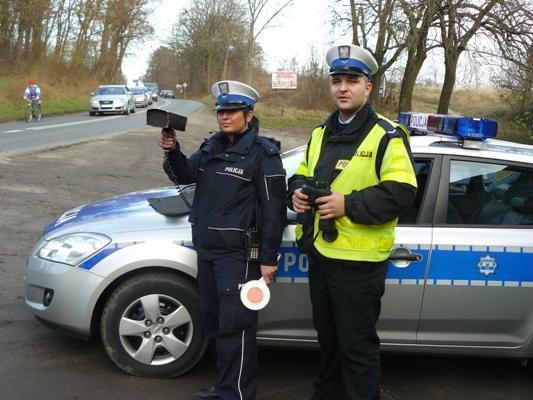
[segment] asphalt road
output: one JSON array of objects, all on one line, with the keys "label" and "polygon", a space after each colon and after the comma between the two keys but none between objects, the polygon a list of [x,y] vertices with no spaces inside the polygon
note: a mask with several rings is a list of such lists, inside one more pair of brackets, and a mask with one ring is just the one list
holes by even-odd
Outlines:
[{"label": "asphalt road", "polygon": [[[44,114],[39,122],[32,121],[28,124],[24,121],[17,121],[0,124],[0,151],[6,151],[39,147],[47,147],[75,143],[101,136],[132,129],[139,129],[146,126],[146,112],[148,108],[138,108],[135,113],[128,116],[111,114],[100,116],[89,116],[88,112],[78,113],[68,115],[48,117]],[[195,101],[181,100],[175,100],[159,98],[158,102],[153,104],[150,108],[160,108],[186,115],[201,107],[201,104]],[[46,111],[45,105],[42,113]]]},{"label": "asphalt road", "polygon": [[[0,124],[0,146],[13,134],[20,133],[18,149],[26,149],[23,154],[12,157],[5,163],[0,164],[0,400],[76,400],[111,399],[151,400],[158,399],[192,399],[195,388],[211,384],[215,374],[214,360],[209,354],[192,370],[184,376],[173,379],[146,379],[128,376],[118,370],[107,357],[98,339],[88,342],[78,340],[40,324],[25,307],[23,275],[26,257],[46,223],[61,212],[80,204],[118,193],[169,184],[161,170],[161,152],[156,143],[156,129],[145,128],[145,114],[141,113],[128,117],[89,117],[85,114],[46,119],[30,127],[64,124],[59,127],[27,132],[6,132],[18,126],[27,128],[26,123]],[[514,360],[404,355],[387,353],[383,357],[382,400],[533,400],[533,366],[524,367]],[[311,398],[313,380],[319,364],[318,352],[262,348],[260,352],[259,400],[303,400]],[[190,114],[187,138],[183,144],[185,152],[190,153],[215,124],[212,113],[200,111]],[[26,150],[36,145],[31,140],[49,138],[50,144],[64,134],[86,143],[42,151]],[[167,104],[170,110],[188,113],[183,107],[198,107],[199,103],[176,101]],[[101,138],[89,142],[87,135],[91,133]],[[65,124],[93,119],[98,122]],[[289,149],[296,144],[285,140]],[[127,133],[119,135],[114,134],[127,129]]]}]

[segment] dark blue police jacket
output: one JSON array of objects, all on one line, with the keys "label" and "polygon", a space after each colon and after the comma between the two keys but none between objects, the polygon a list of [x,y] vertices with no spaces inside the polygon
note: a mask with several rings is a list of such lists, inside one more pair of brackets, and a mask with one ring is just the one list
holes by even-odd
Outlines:
[{"label": "dark blue police jacket", "polygon": [[244,232],[251,226],[256,226],[261,232],[260,263],[267,265],[277,265],[277,254],[286,220],[286,207],[284,202],[286,193],[285,173],[280,157],[277,142],[259,135],[255,128],[249,128],[245,133],[236,136],[233,143],[229,142],[223,132],[215,133],[201,145],[198,151],[187,158],[178,148],[169,152],[164,162],[164,167],[171,178],[173,172],[177,183],[182,184],[196,183],[196,187],[193,206],[189,219],[192,224],[193,242],[200,258],[209,259],[232,255],[245,256]]}]

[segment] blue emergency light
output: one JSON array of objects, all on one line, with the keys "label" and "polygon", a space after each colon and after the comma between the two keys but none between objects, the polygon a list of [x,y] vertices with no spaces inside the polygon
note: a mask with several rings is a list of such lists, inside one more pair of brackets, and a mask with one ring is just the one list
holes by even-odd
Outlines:
[{"label": "blue emergency light", "polygon": [[476,118],[461,116],[432,114],[407,112],[401,112],[399,116],[399,122],[411,130],[415,131],[430,132],[454,136],[462,140],[475,141],[482,141],[488,138],[495,137],[497,132],[497,121],[490,119]]}]

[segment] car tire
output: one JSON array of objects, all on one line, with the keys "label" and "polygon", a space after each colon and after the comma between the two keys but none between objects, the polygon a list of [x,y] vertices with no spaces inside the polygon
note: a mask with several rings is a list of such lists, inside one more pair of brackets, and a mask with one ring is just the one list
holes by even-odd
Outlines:
[{"label": "car tire", "polygon": [[[115,289],[105,304],[101,318],[101,339],[108,356],[123,371],[131,375],[149,377],[175,377],[187,372],[199,362],[206,350],[207,340],[203,332],[199,298],[197,287],[189,280],[174,273],[160,272],[150,272],[131,277]],[[138,352],[142,347],[147,350]]]},{"label": "car tire", "polygon": [[124,115],[129,116],[130,112],[130,108],[129,105],[128,105],[124,112]]},{"label": "car tire", "polygon": [[132,113],[136,113],[136,107],[134,104],[132,111]]},{"label": "car tire", "polygon": [[89,115],[91,116],[95,116],[97,114],[95,112],[89,111]]}]

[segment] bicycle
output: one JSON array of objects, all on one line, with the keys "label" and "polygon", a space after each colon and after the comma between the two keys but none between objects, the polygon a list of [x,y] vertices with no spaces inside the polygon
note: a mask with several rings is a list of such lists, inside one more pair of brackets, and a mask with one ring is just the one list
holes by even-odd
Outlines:
[{"label": "bicycle", "polygon": [[39,122],[42,116],[40,103],[39,102],[39,98],[35,98],[33,99],[27,99],[27,104],[25,112],[25,119],[28,123],[32,121],[33,118],[36,122]]}]

